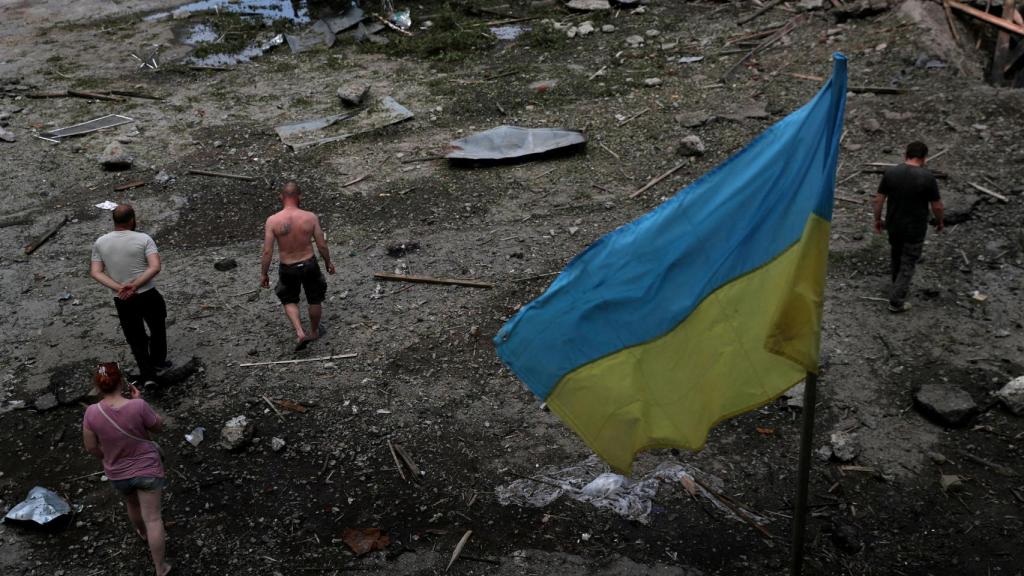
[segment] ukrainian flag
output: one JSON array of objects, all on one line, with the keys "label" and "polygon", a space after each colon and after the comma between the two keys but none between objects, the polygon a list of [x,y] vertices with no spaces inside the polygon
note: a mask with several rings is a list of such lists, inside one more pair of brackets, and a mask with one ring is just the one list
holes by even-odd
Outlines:
[{"label": "ukrainian flag", "polygon": [[847,86],[846,58],[837,52],[832,76],[814,99],[765,131],[745,148],[651,212],[601,238],[570,262],[545,293],[522,308],[494,337],[498,353],[507,366],[615,470],[628,474],[635,454],[646,449],[675,447],[701,449],[712,425],[772,401],[817,368],[832,205]]}]

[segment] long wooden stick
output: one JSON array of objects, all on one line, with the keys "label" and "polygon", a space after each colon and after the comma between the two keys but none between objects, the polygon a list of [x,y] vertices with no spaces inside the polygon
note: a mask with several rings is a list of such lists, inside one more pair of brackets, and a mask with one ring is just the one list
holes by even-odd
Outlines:
[{"label": "long wooden stick", "polygon": [[106,95],[97,93],[83,91],[69,90],[67,92],[68,96],[80,97],[81,98],[101,100],[110,101],[123,102],[124,98],[117,96]]},{"label": "long wooden stick", "polygon": [[411,275],[405,275],[382,272],[374,273],[374,278],[382,280],[397,281],[432,284],[451,285],[490,289],[494,288],[494,284],[475,280],[450,278],[441,278]]},{"label": "long wooden stick", "polygon": [[275,361],[271,361],[239,364],[239,367],[247,367],[273,365],[305,363],[310,362],[334,360],[335,359],[345,359],[357,357],[357,353],[347,353],[344,354],[320,357],[316,358],[298,359]]},{"label": "long wooden stick", "polygon": [[988,189],[980,185],[973,182],[968,182],[969,185],[977,190],[994,198],[1004,203],[1008,203],[1009,199],[1005,196]]},{"label": "long wooden stick", "polygon": [[684,160],[668,171],[661,175],[653,179],[641,188],[630,194],[629,198],[635,198],[663,180],[670,176],[683,167],[688,164],[688,160]]},{"label": "long wooden stick", "polygon": [[742,25],[752,20],[753,20],[767,12],[782,2],[784,0],[771,0],[753,13],[737,20],[737,25]]},{"label": "long wooden stick", "polygon": [[59,222],[37,239],[24,248],[24,252],[26,255],[30,255],[40,247],[68,222],[68,217],[65,215]]},{"label": "long wooden stick", "polygon": [[216,177],[249,181],[255,180],[255,177],[210,171],[199,169],[189,169],[188,174]]},{"label": "long wooden stick", "polygon": [[995,16],[967,5],[961,3],[956,0],[947,0],[948,5],[952,8],[959,10],[1004,30],[1018,35],[1024,37],[1024,26],[1021,26],[1009,20]]}]

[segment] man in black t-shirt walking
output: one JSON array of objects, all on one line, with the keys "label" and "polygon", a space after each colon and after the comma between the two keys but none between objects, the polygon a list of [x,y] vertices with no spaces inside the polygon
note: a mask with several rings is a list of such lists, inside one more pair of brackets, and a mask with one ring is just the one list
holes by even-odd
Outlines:
[{"label": "man in black t-shirt walking", "polygon": [[[936,220],[936,232],[943,231],[943,207],[935,176],[924,167],[928,152],[927,146],[921,142],[912,142],[907,146],[904,163],[888,169],[881,180],[874,202],[874,225],[876,233],[881,233],[883,228],[887,229],[891,252],[891,270],[892,284],[889,296],[889,310],[894,313],[904,312],[910,308],[906,300],[916,265],[921,255],[929,218],[929,207]],[[882,212],[888,200],[888,204],[883,225]]]}]

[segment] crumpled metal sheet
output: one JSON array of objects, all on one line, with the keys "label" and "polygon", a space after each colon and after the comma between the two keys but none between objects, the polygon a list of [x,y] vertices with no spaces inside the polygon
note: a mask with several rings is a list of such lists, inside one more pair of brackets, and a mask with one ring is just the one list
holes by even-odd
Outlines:
[{"label": "crumpled metal sheet", "polygon": [[48,524],[72,512],[70,505],[55,493],[45,488],[36,486],[30,490],[26,499],[13,507],[5,516],[5,520],[28,522],[35,522],[41,526]]},{"label": "crumpled metal sheet", "polygon": [[[625,518],[647,524],[650,520],[653,502],[661,482],[690,482],[696,494],[707,500],[726,515],[738,519],[732,509],[720,501],[716,495],[693,482],[694,474],[700,474],[706,484],[721,485],[721,480],[674,462],[663,462],[650,472],[635,480],[609,471],[608,466],[595,455],[578,464],[564,468],[548,467],[537,472],[534,479],[520,479],[494,489],[498,502],[503,505],[516,505],[530,507],[546,507],[564,495],[581,502],[586,502],[598,508],[608,509]],[[754,513],[747,512],[751,519],[760,524],[765,524],[770,520]]]},{"label": "crumpled metal sheet", "polygon": [[[345,139],[413,118],[413,113],[389,96],[385,96],[376,100],[367,108],[359,112],[335,115],[285,125],[277,126],[275,131],[283,143],[296,150]],[[333,135],[331,128],[335,128]]]},{"label": "crumpled metal sheet", "polygon": [[579,131],[553,128],[526,128],[511,126],[501,126],[469,136],[450,143],[450,152],[445,157],[456,160],[488,160],[492,161],[518,159],[552,152],[557,150],[584,146],[587,140],[585,134]]},{"label": "crumpled metal sheet", "polygon": [[134,122],[134,119],[126,116],[115,114],[110,114],[85,122],[71,126],[52,130],[40,133],[40,135],[46,138],[57,139],[67,137],[80,135],[129,123]]}]

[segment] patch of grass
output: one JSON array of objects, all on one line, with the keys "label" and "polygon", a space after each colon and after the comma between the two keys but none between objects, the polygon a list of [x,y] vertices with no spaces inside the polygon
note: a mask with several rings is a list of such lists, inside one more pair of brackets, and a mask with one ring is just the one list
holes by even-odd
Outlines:
[{"label": "patch of grass", "polygon": [[466,55],[490,49],[495,44],[495,39],[486,33],[485,29],[479,25],[479,21],[466,18],[463,14],[455,9],[451,3],[446,3],[432,20],[434,24],[429,30],[421,31],[410,37],[393,35],[388,35],[391,42],[380,46],[366,43],[361,46],[364,50],[380,52],[394,56],[410,56],[447,61],[463,60]]},{"label": "patch of grass", "polygon": [[520,39],[525,45],[534,48],[544,50],[554,50],[559,48],[567,42],[568,38],[564,31],[556,30],[552,25],[545,23],[538,22],[532,25],[531,30],[523,34]]}]

